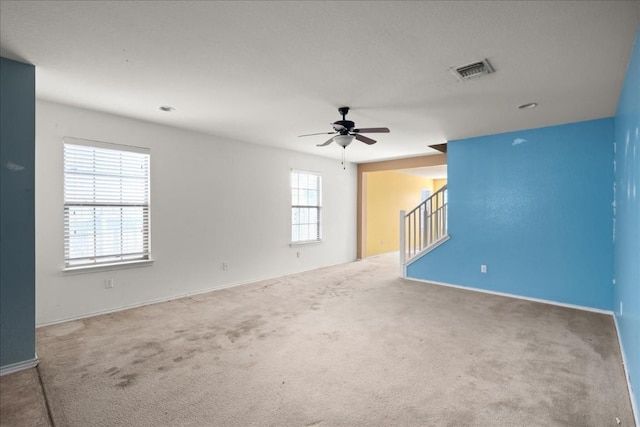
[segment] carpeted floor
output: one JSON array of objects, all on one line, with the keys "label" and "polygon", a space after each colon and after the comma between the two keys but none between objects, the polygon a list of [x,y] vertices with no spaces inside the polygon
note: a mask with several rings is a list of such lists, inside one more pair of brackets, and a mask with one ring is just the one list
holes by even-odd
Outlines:
[{"label": "carpeted floor", "polygon": [[36,368],[32,368],[26,370],[6,375],[0,377],[0,426],[5,427],[49,427],[51,426],[41,385]]},{"label": "carpeted floor", "polygon": [[574,426],[634,426],[613,320],[610,316],[399,279],[395,256],[384,256],[130,310],[42,328],[37,331],[39,366],[55,426]]}]

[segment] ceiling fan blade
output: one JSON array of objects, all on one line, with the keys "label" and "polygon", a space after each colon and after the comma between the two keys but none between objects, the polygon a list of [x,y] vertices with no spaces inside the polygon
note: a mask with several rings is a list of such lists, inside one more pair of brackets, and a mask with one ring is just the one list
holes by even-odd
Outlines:
[{"label": "ceiling fan blade", "polygon": [[375,144],[377,141],[359,134],[356,134],[354,135],[356,139],[369,145]]},{"label": "ceiling fan blade", "polygon": [[391,131],[387,128],[385,127],[381,127],[379,128],[365,128],[353,129],[352,132],[357,133],[388,133]]},{"label": "ceiling fan blade", "polygon": [[326,132],[316,133],[300,135],[297,137],[302,137],[318,135],[333,134],[337,133],[335,131],[333,132]]},{"label": "ceiling fan blade", "polygon": [[329,145],[332,141],[333,143],[333,137],[331,138],[322,144],[321,144],[316,145],[320,147]]}]

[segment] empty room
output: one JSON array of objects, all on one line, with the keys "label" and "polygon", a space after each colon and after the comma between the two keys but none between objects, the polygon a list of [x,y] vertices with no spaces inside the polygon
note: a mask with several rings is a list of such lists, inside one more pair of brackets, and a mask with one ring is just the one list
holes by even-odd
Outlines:
[{"label": "empty room", "polygon": [[0,11],[0,426],[432,426],[507,427],[516,426],[640,426],[640,1],[21,1],[1,0]]}]

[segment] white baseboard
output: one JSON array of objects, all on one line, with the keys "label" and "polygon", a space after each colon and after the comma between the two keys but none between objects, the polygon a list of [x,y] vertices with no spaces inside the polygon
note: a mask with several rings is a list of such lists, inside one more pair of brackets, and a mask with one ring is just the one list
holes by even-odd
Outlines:
[{"label": "white baseboard", "polygon": [[405,277],[406,280],[438,285],[483,293],[488,294],[501,296],[524,300],[536,302],[558,306],[593,312],[602,314],[613,315],[613,311],[600,309],[584,306],[577,305],[558,302],[552,300],[540,299],[513,294],[487,290],[473,287],[452,284],[421,279]]},{"label": "white baseboard", "polygon": [[38,359],[37,355],[32,359],[22,361],[0,367],[0,376],[2,376],[10,374],[34,367],[38,365]]},{"label": "white baseboard", "polygon": [[311,270],[307,270],[269,277],[252,279],[244,281],[226,284],[214,287],[202,289],[196,291],[179,294],[160,298],[129,305],[87,313],[81,315],[63,318],[49,322],[37,323],[36,328],[43,327],[66,322],[83,319],[100,315],[114,313],[139,307],[166,302],[216,291],[259,282],[279,279],[298,274],[325,268],[357,261],[354,258],[354,261],[329,265],[315,268]]},{"label": "white baseboard", "polygon": [[[100,310],[76,316],[68,317],[49,322],[36,324],[36,328],[38,328],[78,320],[96,316],[118,312],[149,305],[162,303],[202,294],[219,290],[226,289],[251,283],[254,281],[248,281],[246,282],[242,282],[222,285],[218,287],[208,288],[186,293],[169,296],[129,305],[104,310]],[[271,280],[269,279],[261,279],[264,280]]]},{"label": "white baseboard", "polygon": [[615,326],[622,359],[625,377],[631,402],[631,404],[635,419],[635,424],[640,427],[640,408],[636,407],[636,402],[630,381],[630,377],[629,373],[627,369],[627,362],[623,345],[620,333],[619,325],[616,317],[614,313],[613,316]]}]

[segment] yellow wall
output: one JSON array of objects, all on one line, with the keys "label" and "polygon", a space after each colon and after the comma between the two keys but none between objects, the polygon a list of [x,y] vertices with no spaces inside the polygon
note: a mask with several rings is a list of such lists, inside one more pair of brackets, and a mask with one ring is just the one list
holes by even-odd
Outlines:
[{"label": "yellow wall", "polygon": [[433,193],[434,193],[447,184],[447,179],[437,179],[433,180]]},{"label": "yellow wall", "polygon": [[[366,172],[366,256],[395,251],[399,250],[399,214],[400,210],[408,211],[416,207],[421,201],[421,188],[431,189],[431,195],[434,191],[434,180],[392,171],[384,171],[380,172]],[[442,182],[446,183],[446,180],[437,180]]]}]

